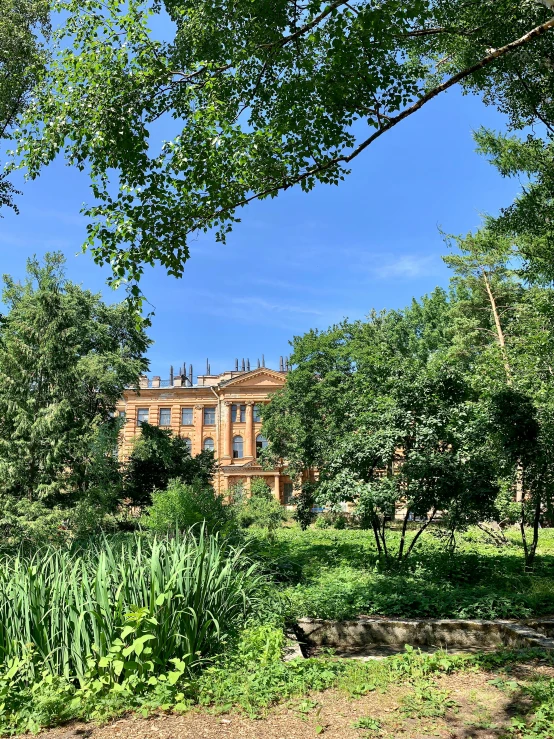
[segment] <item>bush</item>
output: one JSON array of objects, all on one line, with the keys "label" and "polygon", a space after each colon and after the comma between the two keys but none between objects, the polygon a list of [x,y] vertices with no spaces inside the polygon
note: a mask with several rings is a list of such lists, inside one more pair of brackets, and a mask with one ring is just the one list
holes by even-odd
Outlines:
[{"label": "bush", "polygon": [[166,490],[152,492],[152,505],[147,508],[141,520],[145,527],[157,533],[167,533],[177,529],[181,531],[197,525],[203,524],[208,534],[219,532],[223,535],[227,535],[231,533],[235,526],[233,511],[231,507],[224,504],[222,496],[216,494],[213,487],[199,481],[188,484],[184,483],[179,480],[171,480]]},{"label": "bush", "polygon": [[283,507],[273,496],[271,490],[262,478],[254,478],[251,483],[251,497],[247,499],[243,496],[236,496],[237,503],[233,506],[239,525],[244,528],[252,526],[266,529],[271,533],[281,526],[284,516]]},{"label": "bush", "polygon": [[319,514],[316,519],[315,524],[316,527],[322,529],[333,528],[337,530],[343,530],[349,527],[350,521],[348,516],[342,512],[329,511]]}]

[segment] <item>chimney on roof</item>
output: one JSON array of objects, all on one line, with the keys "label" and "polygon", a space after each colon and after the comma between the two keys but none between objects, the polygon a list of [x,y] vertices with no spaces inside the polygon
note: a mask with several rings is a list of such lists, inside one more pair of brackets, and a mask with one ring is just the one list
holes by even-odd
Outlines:
[{"label": "chimney on roof", "polygon": [[250,361],[248,357],[247,362],[247,371],[250,371]]},{"label": "chimney on roof", "polygon": [[246,359],[242,358],[241,369],[241,371],[245,372],[245,360]]},{"label": "chimney on roof", "polygon": [[239,361],[237,357],[235,360],[235,371],[238,371],[239,367]]},{"label": "chimney on roof", "polygon": [[283,356],[280,356],[280,358],[279,371],[283,372],[284,370]]},{"label": "chimney on roof", "polygon": [[189,384],[192,388],[193,382],[193,367],[191,363],[189,366]]},{"label": "chimney on roof", "polygon": [[266,355],[262,354],[262,367],[266,368],[265,367],[265,356]]},{"label": "chimney on roof", "polygon": [[257,368],[260,368],[260,360],[258,357],[257,362]]},{"label": "chimney on roof", "polygon": [[206,374],[209,375],[210,373],[210,369],[209,360],[207,357],[206,362]]},{"label": "chimney on roof", "polygon": [[172,364],[170,367],[170,373],[169,378],[170,386],[173,386],[174,380],[174,372]]}]

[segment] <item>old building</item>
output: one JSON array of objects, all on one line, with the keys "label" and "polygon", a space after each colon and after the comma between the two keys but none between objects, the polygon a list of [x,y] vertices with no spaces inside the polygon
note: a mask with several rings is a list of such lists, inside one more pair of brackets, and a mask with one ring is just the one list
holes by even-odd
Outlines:
[{"label": "old building", "polygon": [[284,468],[264,470],[256,458],[267,443],[261,432],[260,408],[273,392],[284,386],[289,364],[281,358],[280,370],[269,369],[258,362],[258,367],[251,370],[249,361],[242,360],[241,369],[237,359],[234,370],[212,375],[208,362],[206,374],[198,376],[195,384],[191,366],[187,373],[185,365],[175,376],[171,368],[169,379],[141,377],[139,392],[128,390],[117,407],[118,412],[125,417],[122,446],[123,455],[129,451],[133,439],[139,432],[142,421],[165,428],[187,439],[191,454],[195,455],[203,449],[212,449],[218,462],[214,485],[220,493],[224,493],[237,483],[242,483],[248,491],[253,477],[263,476],[276,498],[286,505],[293,495],[293,485]]}]

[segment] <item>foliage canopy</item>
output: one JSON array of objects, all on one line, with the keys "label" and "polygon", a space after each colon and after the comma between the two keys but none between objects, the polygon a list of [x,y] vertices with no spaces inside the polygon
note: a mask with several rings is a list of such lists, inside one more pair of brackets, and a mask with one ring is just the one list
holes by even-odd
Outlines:
[{"label": "foliage canopy", "polygon": [[[132,296],[140,296],[137,283],[146,264],[161,263],[172,275],[180,275],[189,256],[188,241],[192,232],[213,229],[223,240],[245,204],[298,184],[307,191],[318,183],[337,184],[347,173],[351,162],[377,139],[458,82],[507,113],[513,130],[542,119],[549,104],[544,93],[553,85],[554,24],[552,0],[488,0],[478,3],[432,0],[372,2],[368,0],[307,0],[216,2],[122,0],[64,0],[58,6],[65,18],[56,34],[54,60],[47,66],[18,134],[18,153],[31,178],[62,151],[68,162],[89,171],[94,201],[86,210],[90,219],[88,243],[97,261],[111,265],[115,282],[130,280]],[[151,31],[154,15],[166,11],[172,24],[171,39],[158,39]],[[156,126],[165,117],[173,136],[165,142],[156,141]]]}]

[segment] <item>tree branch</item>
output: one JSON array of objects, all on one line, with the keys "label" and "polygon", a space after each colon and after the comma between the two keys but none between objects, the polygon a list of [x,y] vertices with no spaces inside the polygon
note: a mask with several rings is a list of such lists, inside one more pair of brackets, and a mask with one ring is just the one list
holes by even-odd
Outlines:
[{"label": "tree branch", "polygon": [[328,7],[306,24],[293,33],[278,40],[278,41],[265,44],[261,44],[259,48],[267,48],[275,46],[283,46],[301,36],[320,23],[320,21],[332,13],[336,9],[342,5],[348,5],[347,0],[335,0]]},{"label": "tree branch", "polygon": [[554,17],[546,22],[536,27],[521,37],[497,49],[493,50],[479,61],[454,75],[443,83],[437,86],[424,95],[415,103],[390,120],[388,124],[377,131],[357,147],[348,157],[337,159],[348,163],[384,133],[420,109],[428,102],[468,77],[493,63],[503,56],[521,47],[546,33],[554,27]]},{"label": "tree branch", "polygon": [[519,38],[497,49],[493,49],[484,57],[474,64],[460,71],[429,91],[410,106],[397,115],[390,118],[388,122],[361,143],[348,155],[337,156],[313,167],[288,180],[277,181],[271,186],[239,201],[230,208],[221,208],[189,229],[191,233],[217,217],[236,208],[244,206],[253,201],[286,189],[307,179],[343,163],[349,163],[358,156],[376,140],[399,123],[412,115],[436,97],[470,76],[492,64],[500,58],[524,46],[554,28],[554,17],[544,23],[537,26]]},{"label": "tree branch", "polygon": [[554,0],[537,0],[535,1],[542,5],[551,10],[554,10]]}]

